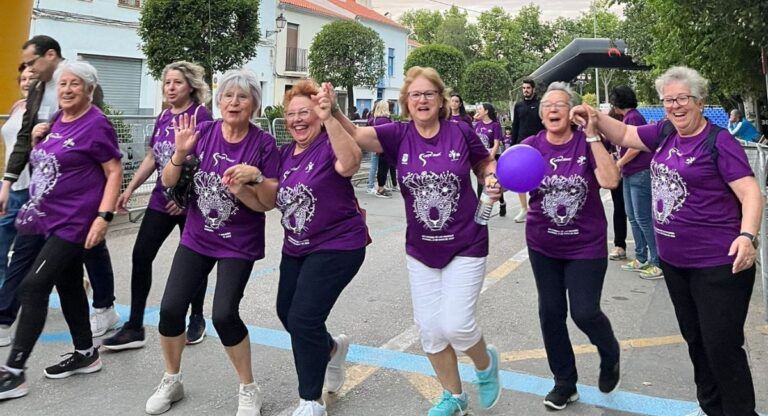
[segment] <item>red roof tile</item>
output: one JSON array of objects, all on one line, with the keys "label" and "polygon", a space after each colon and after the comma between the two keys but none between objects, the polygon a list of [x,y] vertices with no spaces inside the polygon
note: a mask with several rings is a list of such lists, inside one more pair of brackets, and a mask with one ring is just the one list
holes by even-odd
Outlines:
[{"label": "red roof tile", "polygon": [[375,21],[399,28],[406,29],[406,28],[397,22],[382,15],[371,9],[359,4],[354,0],[326,0],[329,2],[345,9],[360,17]]},{"label": "red roof tile", "polygon": [[290,5],[299,8],[322,14],[333,17],[338,18],[349,20],[349,17],[330,10],[317,4],[307,0],[280,0],[280,4]]}]

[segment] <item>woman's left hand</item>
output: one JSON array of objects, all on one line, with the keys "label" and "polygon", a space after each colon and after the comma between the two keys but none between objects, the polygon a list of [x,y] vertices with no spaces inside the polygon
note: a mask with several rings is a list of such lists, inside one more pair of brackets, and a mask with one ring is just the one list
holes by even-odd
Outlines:
[{"label": "woman's left hand", "polygon": [[736,274],[751,267],[755,264],[756,256],[756,250],[751,241],[746,236],[738,236],[731,244],[728,255],[731,256],[735,256],[732,269],[732,273]]},{"label": "woman's left hand", "polygon": [[227,169],[222,176],[222,183],[229,186],[236,185],[243,185],[255,181],[261,172],[258,168],[244,164],[238,164]]},{"label": "woman's left hand", "polygon": [[494,203],[499,201],[502,195],[503,190],[495,174],[490,174],[485,177],[485,191],[486,193]]},{"label": "woman's left hand", "polygon": [[96,217],[92,223],[87,236],[85,244],[85,249],[90,249],[94,247],[104,240],[108,227],[108,222],[100,217]]},{"label": "woman's left hand", "polygon": [[314,110],[321,122],[325,122],[332,117],[332,100],[331,102],[332,87],[330,83],[323,83],[318,94],[311,97],[314,104]]}]

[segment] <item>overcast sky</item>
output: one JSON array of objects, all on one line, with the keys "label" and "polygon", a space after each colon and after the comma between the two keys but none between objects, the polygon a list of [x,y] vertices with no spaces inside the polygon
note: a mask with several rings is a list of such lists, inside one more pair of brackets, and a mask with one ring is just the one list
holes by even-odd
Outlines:
[{"label": "overcast sky", "polygon": [[[495,6],[500,6],[509,13],[516,14],[521,7],[531,3],[539,5],[544,19],[553,20],[560,16],[567,17],[576,17],[588,9],[591,0],[482,0],[462,1],[440,0],[372,0],[373,8],[380,13],[390,12],[396,18],[409,9],[418,9],[422,8],[436,10],[444,10],[449,8],[452,3],[467,10],[469,16],[478,16],[483,10],[487,10]],[[613,10],[619,11],[620,7]]]}]

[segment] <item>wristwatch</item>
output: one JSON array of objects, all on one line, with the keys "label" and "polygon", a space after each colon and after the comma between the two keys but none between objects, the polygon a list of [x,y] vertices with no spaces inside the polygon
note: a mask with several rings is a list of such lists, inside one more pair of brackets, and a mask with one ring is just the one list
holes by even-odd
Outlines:
[{"label": "wristwatch", "polygon": [[112,221],[114,217],[114,213],[113,212],[105,211],[100,211],[99,213],[98,211],[97,217],[99,217],[103,219],[107,222],[111,222]]},{"label": "wristwatch", "polygon": [[592,137],[588,137],[586,138],[586,142],[589,143],[600,142],[601,140],[602,139],[598,136],[594,136]]},{"label": "wristwatch", "polygon": [[748,232],[742,232],[738,235],[748,238],[750,240],[754,248],[757,248],[759,243],[756,236]]}]

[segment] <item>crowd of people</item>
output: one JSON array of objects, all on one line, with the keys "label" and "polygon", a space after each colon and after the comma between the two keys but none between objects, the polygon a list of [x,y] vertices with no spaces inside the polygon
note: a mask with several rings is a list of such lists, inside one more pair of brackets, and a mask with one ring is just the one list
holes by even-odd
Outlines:
[{"label": "crowd of people", "polygon": [[[237,69],[223,74],[213,101],[223,116],[215,121],[204,105],[210,93],[199,65],[183,61],[168,63],[161,77],[166,108],[157,117],[146,157],[122,194],[120,154],[113,125],[93,101],[99,86],[97,70],[87,62],[63,60],[57,41],[40,35],[23,44],[19,84],[27,99],[16,103],[2,132],[10,152],[0,197],[0,256],[15,245],[0,294],[0,345],[12,344],[5,366],[0,367],[0,399],[20,398],[28,393],[25,366],[45,324],[50,293],[55,286],[75,348],[64,360],[45,369],[45,377],[56,379],[99,371],[104,365],[92,339],[115,325],[113,278],[104,240],[115,211],[124,211],[133,192],[156,170],[160,176],[136,238],[132,258],[130,319],[101,345],[112,351],[140,348],[146,344],[143,316],[152,281],[152,265],[164,241],[177,226],[181,234],[162,296],[159,329],[164,374],[143,407],[147,414],[163,414],[185,395],[181,366],[184,348],[202,341],[206,330],[202,312],[209,273],[217,267],[211,319],[238,378],[238,416],[260,415],[262,394],[254,379],[249,331],[240,316],[240,304],[254,264],[265,257],[265,212],[278,208],[284,233],[276,304],[277,316],[290,336],[300,399],[293,416],[328,415],[322,391],[339,392],[345,381],[345,363],[351,340],[344,334],[331,335],[325,323],[336,302],[363,265],[371,239],[350,178],[360,169],[363,151],[377,154],[377,195],[384,193],[388,173],[402,196],[406,217],[405,253],[414,317],[422,346],[443,390],[428,416],[465,415],[470,405],[458,368],[458,353],[466,354],[474,364],[480,409],[494,408],[501,395],[499,351],[487,341],[477,319],[489,248],[489,228],[474,221],[480,192],[507,212],[495,171],[502,148],[521,143],[537,149],[548,163],[541,186],[520,198],[527,247],[537,291],[539,321],[554,385],[543,401],[549,409],[560,410],[579,398],[574,354],[566,323],[568,313],[600,353],[598,390],[609,395],[621,382],[620,346],[600,302],[608,261],[626,259],[626,241],[608,254],[607,220],[599,190],[619,188],[636,243],[634,259],[622,267],[649,279],[664,277],[694,369],[700,415],[756,416],[754,389],[744,345],[744,326],[755,277],[755,243],[763,206],[759,189],[744,152],[728,130],[715,126],[701,115],[709,85],[694,69],[671,67],[655,83],[668,120],[646,126],[631,88],[618,87],[611,93],[612,117],[580,103],[566,82],[553,82],[538,99],[533,80],[525,80],[511,129],[501,127],[492,103],[480,103],[472,120],[460,96],[451,93],[434,68],[410,67],[398,99],[405,122],[392,122],[388,101],[378,102],[366,127],[354,123],[338,109],[334,85],[303,79],[284,94],[284,117],[292,141],[278,149],[272,136],[250,122],[261,103],[261,86],[252,71]],[[91,317],[82,278],[84,265],[94,288],[95,318]]]}]

